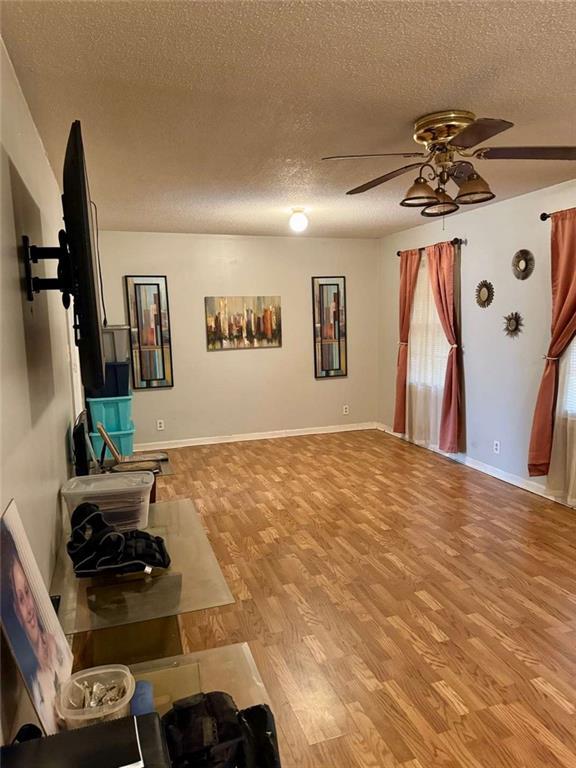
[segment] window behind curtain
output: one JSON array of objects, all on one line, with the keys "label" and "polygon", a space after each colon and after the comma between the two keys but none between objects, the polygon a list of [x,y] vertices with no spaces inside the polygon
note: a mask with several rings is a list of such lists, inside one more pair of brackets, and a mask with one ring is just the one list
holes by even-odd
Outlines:
[{"label": "window behind curtain", "polygon": [[547,490],[557,499],[572,506],[576,506],[576,337],[571,343],[560,360],[558,398],[557,403],[550,468],[547,478]]},{"label": "window behind curtain", "polygon": [[567,362],[567,366],[565,388],[564,401],[563,406],[565,411],[572,416],[576,417],[576,337],[571,343],[566,353],[569,357]]},{"label": "window behind curtain", "polygon": [[439,319],[429,278],[426,254],[422,253],[413,302],[409,338],[407,392],[407,435],[409,439],[423,445],[438,446],[441,407],[448,355],[450,348]]}]

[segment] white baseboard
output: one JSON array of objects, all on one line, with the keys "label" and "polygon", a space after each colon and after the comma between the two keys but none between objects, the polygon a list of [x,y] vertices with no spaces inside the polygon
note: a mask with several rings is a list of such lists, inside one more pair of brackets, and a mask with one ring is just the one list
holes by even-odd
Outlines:
[{"label": "white baseboard", "polygon": [[[548,493],[542,485],[534,481],[503,470],[470,457],[466,454],[461,453],[457,454],[449,454],[433,447],[427,447],[426,450],[431,450],[447,458],[530,492],[561,504],[567,505],[559,499]],[[400,439],[406,440],[400,434],[396,433],[388,426],[384,424],[378,424],[375,428]]]},{"label": "white baseboard", "polygon": [[[400,435],[396,433],[388,426],[379,422],[363,422],[351,424],[324,426],[253,433],[247,433],[189,438],[142,443],[134,445],[134,451],[166,450],[176,448],[238,442],[273,439],[320,434],[367,430],[379,430],[399,439],[405,439]],[[546,492],[545,488],[535,481],[513,474],[472,458],[465,454],[449,454],[434,448],[427,448],[447,458],[503,481],[558,503],[564,503]]]},{"label": "white baseboard", "polygon": [[307,428],[280,430],[264,432],[201,437],[143,443],[134,445],[134,451],[165,450],[175,448],[226,443],[283,438],[288,437],[341,432],[379,429],[378,422],[364,422],[359,423],[340,425],[322,426]]}]

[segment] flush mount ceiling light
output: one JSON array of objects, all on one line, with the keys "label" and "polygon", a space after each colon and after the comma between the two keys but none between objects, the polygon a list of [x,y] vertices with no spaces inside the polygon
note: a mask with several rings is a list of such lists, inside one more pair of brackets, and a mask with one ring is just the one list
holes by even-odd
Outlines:
[{"label": "flush mount ceiling light", "polygon": [[300,233],[305,231],[307,229],[309,222],[307,215],[305,213],[303,208],[293,208],[292,213],[289,220],[289,225],[292,231],[296,233]]},{"label": "flush mount ceiling light", "polygon": [[[457,211],[460,204],[476,204],[492,200],[495,196],[488,184],[476,171],[471,161],[496,159],[513,160],[567,160],[576,161],[576,146],[530,147],[483,147],[474,149],[479,144],[513,127],[513,123],[502,119],[486,118],[477,118],[472,112],[463,110],[445,110],[422,116],[414,124],[414,140],[426,148],[423,152],[384,153],[328,156],[324,160],[383,157],[417,158],[416,161],[378,177],[349,191],[349,196],[362,193],[415,169],[420,168],[418,176],[400,203],[404,207],[424,207],[423,215],[430,216],[444,215]],[[423,170],[427,166],[432,171],[429,181],[435,180],[448,200],[434,200],[429,197],[431,189],[423,175]],[[459,191],[454,201],[445,190],[449,182],[455,184]],[[443,203],[444,209],[442,213],[433,212]]]}]

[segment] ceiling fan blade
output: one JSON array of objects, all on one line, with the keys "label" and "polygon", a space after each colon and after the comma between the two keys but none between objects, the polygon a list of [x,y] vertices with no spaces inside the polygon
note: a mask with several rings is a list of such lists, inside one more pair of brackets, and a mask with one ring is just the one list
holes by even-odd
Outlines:
[{"label": "ceiling fan blade", "polygon": [[342,159],[365,158],[380,157],[402,157],[406,158],[419,157],[427,157],[423,152],[405,152],[403,153],[387,153],[365,154],[339,155],[322,157],[321,160]]},{"label": "ceiling fan blade", "polygon": [[489,118],[478,118],[458,134],[449,142],[449,146],[463,149],[467,149],[475,146],[481,142],[487,140],[500,133],[513,127],[513,123],[505,120]]},{"label": "ceiling fan blade", "polygon": [[528,160],[532,159],[539,160],[576,160],[576,147],[564,146],[553,146],[549,147],[504,147],[482,148],[473,153],[479,159],[524,159]]},{"label": "ceiling fan blade", "polygon": [[387,181],[395,178],[405,173],[414,168],[420,168],[422,163],[414,163],[402,167],[376,178],[351,190],[346,193],[348,195],[352,195],[364,192],[377,186]]}]

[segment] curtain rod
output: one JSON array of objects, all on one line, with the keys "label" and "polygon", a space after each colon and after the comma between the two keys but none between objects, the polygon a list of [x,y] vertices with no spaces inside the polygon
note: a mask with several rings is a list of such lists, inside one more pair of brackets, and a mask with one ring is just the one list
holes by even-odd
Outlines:
[{"label": "curtain rod", "polygon": [[[465,243],[464,239],[458,238],[454,238],[449,242],[453,245],[461,245]],[[397,256],[400,257],[401,253],[401,251],[397,251]]]},{"label": "curtain rod", "polygon": [[539,217],[541,221],[545,221],[550,218],[552,218],[555,214],[556,213],[564,213],[569,211],[576,210],[572,208],[570,209],[562,209],[558,211],[551,213],[547,213],[545,212],[541,213]]}]

